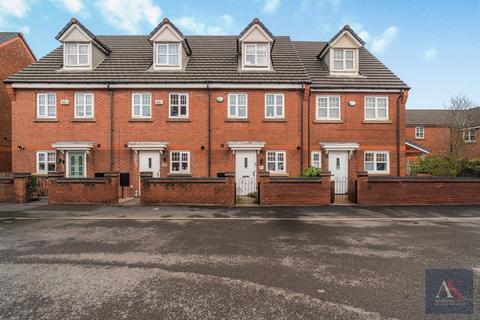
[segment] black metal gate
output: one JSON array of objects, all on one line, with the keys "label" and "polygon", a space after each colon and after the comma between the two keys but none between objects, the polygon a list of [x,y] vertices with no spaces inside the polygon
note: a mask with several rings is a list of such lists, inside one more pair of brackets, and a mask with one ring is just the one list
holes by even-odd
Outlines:
[{"label": "black metal gate", "polygon": [[256,179],[249,177],[245,177],[247,178],[242,178],[237,181],[235,186],[236,192],[236,204],[258,204],[258,185]]}]

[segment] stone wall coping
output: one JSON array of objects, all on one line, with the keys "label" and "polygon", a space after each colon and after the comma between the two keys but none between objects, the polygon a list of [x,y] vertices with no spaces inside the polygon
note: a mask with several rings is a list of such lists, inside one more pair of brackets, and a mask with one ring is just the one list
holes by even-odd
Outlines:
[{"label": "stone wall coping", "polygon": [[57,179],[57,183],[96,183],[100,184],[101,183],[105,183],[109,181],[110,180],[106,177],[96,177],[98,178],[93,177],[90,177],[86,178],[65,178]]},{"label": "stone wall coping", "polygon": [[423,182],[427,183],[438,182],[443,182],[454,183],[465,182],[480,183],[480,178],[468,177],[456,177],[434,176],[368,176],[368,182],[390,182],[394,183],[407,182],[417,182],[421,183]]},{"label": "stone wall coping", "polygon": [[31,176],[31,173],[25,172],[14,172],[13,175],[14,178],[26,178]]},{"label": "stone wall coping", "polygon": [[164,177],[147,179],[149,183],[180,183],[178,184],[185,183],[225,183],[228,179],[221,177],[183,177],[180,176],[176,177]]},{"label": "stone wall coping", "polygon": [[13,177],[0,177],[0,184],[9,184],[13,183],[14,179]]}]

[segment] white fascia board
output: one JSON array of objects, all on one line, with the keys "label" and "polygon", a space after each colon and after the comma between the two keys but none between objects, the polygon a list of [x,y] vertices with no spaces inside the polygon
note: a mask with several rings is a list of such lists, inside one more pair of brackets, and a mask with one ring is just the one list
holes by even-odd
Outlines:
[{"label": "white fascia board", "polygon": [[318,89],[312,88],[311,91],[314,92],[369,92],[384,93],[388,93],[390,92],[395,93],[399,93],[406,89],[367,89],[369,88],[363,89],[359,88],[353,89],[347,89],[349,88],[341,89],[333,89],[335,88],[330,89],[326,88]]},{"label": "white fascia board", "polygon": [[79,84],[72,83],[13,83],[12,86],[14,88],[37,89],[75,89],[102,88],[106,88],[109,86],[106,84],[100,84],[78,83]]},{"label": "white fascia board", "polygon": [[204,89],[208,87],[214,89],[302,89],[304,84],[284,84],[240,83],[209,83],[208,85],[205,83],[144,83],[107,84],[73,83],[13,83],[12,88],[37,89],[73,89],[96,88],[133,88],[137,89],[146,88],[158,89],[169,88],[200,88]]}]

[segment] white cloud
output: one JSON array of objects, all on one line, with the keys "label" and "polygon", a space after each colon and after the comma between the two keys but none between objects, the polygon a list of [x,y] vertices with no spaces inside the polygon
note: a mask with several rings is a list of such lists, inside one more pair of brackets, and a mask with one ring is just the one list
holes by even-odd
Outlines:
[{"label": "white cloud", "polygon": [[220,19],[221,23],[220,25],[209,25],[202,21],[200,21],[193,17],[183,16],[185,17],[175,18],[173,21],[182,32],[184,31],[191,34],[204,34],[213,35],[226,34],[233,24],[233,17],[225,13]]},{"label": "white cloud", "polygon": [[428,49],[424,51],[423,56],[424,60],[429,61],[435,60],[438,54],[437,49],[432,47],[433,48],[428,48]]},{"label": "white cloud", "polygon": [[383,53],[391,43],[395,40],[398,35],[398,28],[395,26],[389,26],[380,36],[373,38],[372,45],[372,51],[376,53]]},{"label": "white cloud", "polygon": [[19,28],[20,32],[26,35],[30,33],[30,27],[28,26],[23,26]]},{"label": "white cloud", "polygon": [[280,5],[280,0],[265,0],[265,2],[262,11],[266,13],[272,13],[278,9]]},{"label": "white cloud", "polygon": [[70,13],[77,14],[87,15],[86,8],[84,3],[83,0],[51,0],[54,2],[66,8]]},{"label": "white cloud", "polygon": [[161,8],[153,3],[152,0],[97,0],[96,4],[108,22],[114,26],[130,33],[139,33],[141,28],[141,24],[145,22],[151,27],[155,26],[160,22],[160,18],[162,14]]},{"label": "white cloud", "polygon": [[0,0],[0,15],[5,16],[13,16],[18,18],[22,18],[26,15],[30,8],[30,1],[24,0]]}]

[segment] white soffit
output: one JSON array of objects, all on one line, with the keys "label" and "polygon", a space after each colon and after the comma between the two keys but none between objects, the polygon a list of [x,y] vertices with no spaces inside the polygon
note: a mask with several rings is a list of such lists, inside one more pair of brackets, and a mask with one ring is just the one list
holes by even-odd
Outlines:
[{"label": "white soffit", "polygon": [[320,142],[320,146],[325,150],[328,151],[351,151],[356,150],[359,148],[359,144],[355,142]]},{"label": "white soffit", "polygon": [[242,150],[249,151],[258,151],[262,149],[265,145],[265,142],[259,141],[231,141],[227,142],[229,148],[234,151],[238,151]]},{"label": "white soffit", "polygon": [[128,142],[128,147],[135,151],[156,151],[165,150],[168,144],[168,142]]},{"label": "white soffit", "polygon": [[95,142],[91,142],[73,141],[60,141],[62,142],[57,142],[52,144],[52,147],[58,150],[62,150],[81,151],[88,151],[92,149],[95,144]]}]

